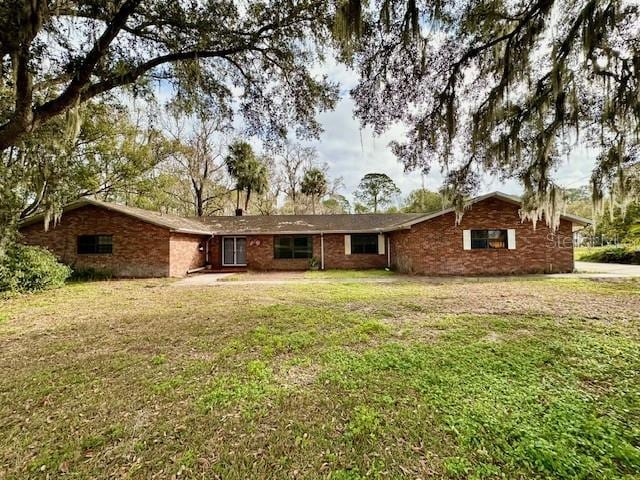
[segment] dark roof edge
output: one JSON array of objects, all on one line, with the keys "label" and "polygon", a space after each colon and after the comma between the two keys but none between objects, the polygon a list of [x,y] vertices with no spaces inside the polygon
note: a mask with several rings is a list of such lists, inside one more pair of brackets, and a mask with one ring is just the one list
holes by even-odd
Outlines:
[{"label": "dark roof edge", "polygon": [[[230,235],[234,232],[217,232],[212,228],[207,229],[203,223],[203,229],[177,228],[168,221],[163,223],[161,215],[156,212],[149,211],[160,218],[152,218],[134,211],[131,208],[114,203],[104,202],[89,198],[83,198],[64,206],[63,213],[88,205],[100,207],[135,218],[143,222],[166,228],[172,232],[199,235]],[[248,231],[242,232],[243,235],[313,234],[330,233],[384,233],[411,228],[411,226],[455,211],[454,208],[448,208],[440,211],[426,214],[406,222],[402,222],[386,227],[367,229],[336,230],[326,229],[318,229],[306,231],[258,231],[254,232]],[[521,206],[522,202],[519,198],[501,192],[496,191],[476,197],[469,201],[467,205],[471,205],[490,198],[498,198],[504,201]],[[561,218],[570,221],[574,224],[585,226],[593,223],[591,220],[574,215],[562,214]],[[36,214],[19,222],[19,227],[27,226],[40,221],[44,218],[44,214]]]},{"label": "dark roof edge", "polygon": [[[520,198],[497,191],[494,191],[487,194],[475,197],[468,202],[466,206],[470,206],[474,204],[490,198],[497,198],[516,205],[521,206],[522,202]],[[396,230],[402,228],[409,228],[413,225],[438,217],[442,215],[455,212],[455,208],[451,207],[437,212],[431,213],[410,221],[390,227],[389,231]],[[574,224],[585,226],[593,224],[593,221],[579,216],[567,214],[562,214],[559,218],[570,221]]]},{"label": "dark roof edge", "polygon": [[[159,219],[153,219],[132,211],[126,207],[115,203],[103,202],[95,199],[87,198],[82,198],[71,203],[63,207],[63,213],[68,212],[86,206],[95,206],[126,215],[137,219],[143,222],[165,228],[173,232],[200,235],[210,235],[213,233],[209,230],[199,230],[184,228],[176,228],[168,222],[163,222]],[[44,219],[44,214],[40,213],[26,218],[19,223],[19,227],[31,225]],[[157,212],[151,212],[155,214]]]}]

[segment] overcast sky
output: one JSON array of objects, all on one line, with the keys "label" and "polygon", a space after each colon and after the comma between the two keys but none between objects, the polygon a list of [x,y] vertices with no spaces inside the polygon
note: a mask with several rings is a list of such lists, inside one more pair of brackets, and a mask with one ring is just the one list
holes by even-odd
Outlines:
[{"label": "overcast sky", "polygon": [[[361,178],[367,173],[384,173],[391,177],[402,192],[400,197],[396,199],[397,207],[412,190],[421,187],[423,179],[418,171],[405,173],[402,165],[392,153],[388,145],[391,140],[404,140],[403,130],[401,126],[394,127],[380,136],[375,136],[371,128],[361,129],[359,121],[353,117],[353,103],[348,92],[357,83],[357,75],[341,64],[318,65],[315,73],[328,75],[331,80],[339,83],[341,98],[334,110],[320,114],[319,119],[324,130],[318,140],[303,143],[315,147],[318,152],[320,164],[329,164],[329,176],[334,179],[342,176],[344,187],[341,192],[353,204],[353,194]],[[559,184],[565,187],[578,187],[588,183],[594,163],[594,155],[587,148],[579,147],[573,150],[570,159],[565,160],[555,177]],[[491,176],[485,175],[478,195],[497,190],[507,193],[519,195],[523,191],[517,181],[502,182]],[[431,172],[424,178],[424,186],[431,190],[437,190],[442,184],[442,176],[436,164]],[[157,92],[161,102],[165,102],[171,97],[171,88],[164,82]],[[242,119],[236,116],[236,128],[242,131]],[[258,149],[260,142],[256,139],[249,139]]]},{"label": "overcast sky", "polygon": [[[311,143],[319,151],[320,162],[326,162],[330,168],[329,172],[332,177],[343,177],[345,187],[344,192],[349,199],[364,174],[371,172],[385,173],[393,179],[405,196],[413,189],[420,188],[422,180],[419,172],[404,173],[402,164],[398,162],[388,147],[388,143],[393,139],[403,140],[403,132],[401,127],[394,128],[381,136],[375,136],[371,129],[361,129],[359,121],[353,118],[353,103],[348,94],[350,88],[355,84],[356,76],[340,64],[324,68],[332,80],[340,82],[341,88],[341,99],[334,111],[321,114],[320,119],[324,129],[319,140]],[[592,152],[583,147],[574,149],[570,158],[563,163],[556,176],[557,182],[566,187],[575,187],[586,184],[589,179],[594,160]],[[523,191],[515,180],[504,183],[486,174],[480,194],[495,190],[499,190],[506,193],[519,194]],[[434,190],[441,186],[442,176],[438,169],[434,168],[424,179],[426,188]]]}]

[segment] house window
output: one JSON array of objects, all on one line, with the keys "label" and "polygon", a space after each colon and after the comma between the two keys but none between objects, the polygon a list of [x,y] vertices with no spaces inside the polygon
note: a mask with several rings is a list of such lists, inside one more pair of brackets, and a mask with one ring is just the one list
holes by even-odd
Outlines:
[{"label": "house window", "polygon": [[351,254],[378,254],[378,234],[352,234],[351,237]]},{"label": "house window", "polygon": [[307,259],[312,257],[313,251],[312,244],[313,246],[312,237],[310,236],[276,236],[274,239],[274,259]]},{"label": "house window", "polygon": [[112,235],[83,235],[77,237],[77,254],[111,254],[113,247]]},{"label": "house window", "polygon": [[508,237],[507,230],[471,230],[471,249],[504,249],[508,248]]}]

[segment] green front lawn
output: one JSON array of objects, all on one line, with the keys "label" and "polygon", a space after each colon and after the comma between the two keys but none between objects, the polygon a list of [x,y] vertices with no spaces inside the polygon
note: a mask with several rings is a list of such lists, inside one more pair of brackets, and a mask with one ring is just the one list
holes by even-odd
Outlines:
[{"label": "green front lawn", "polygon": [[295,285],[222,285],[214,287],[175,288],[166,280],[115,281],[71,285],[60,290],[6,300],[0,306],[0,478],[16,479],[33,478],[300,478],[345,479],[378,478],[632,479],[640,477],[640,283],[553,279],[499,282],[490,280],[440,285],[417,282],[378,283],[302,283]]}]

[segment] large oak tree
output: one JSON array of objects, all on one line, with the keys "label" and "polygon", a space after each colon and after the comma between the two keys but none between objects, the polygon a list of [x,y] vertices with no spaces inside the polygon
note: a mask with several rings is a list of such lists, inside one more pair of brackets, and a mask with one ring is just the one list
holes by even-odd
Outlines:
[{"label": "large oak tree", "polygon": [[[280,1],[268,0],[245,2],[227,0],[177,1],[140,0],[3,0],[0,4],[0,154],[4,165],[46,128],[53,131],[53,137],[71,145],[80,127],[82,105],[92,100],[99,101],[111,96],[121,100],[123,93],[145,98],[173,96],[173,103],[184,110],[204,107],[230,119],[236,111],[243,117],[244,135],[256,135],[268,142],[278,142],[293,129],[300,136],[315,136],[319,131],[316,112],[333,107],[338,91],[324,76],[312,74],[311,68],[321,60],[331,39],[332,2],[317,0]],[[20,211],[3,200],[0,207],[3,220],[0,232],[0,255],[14,231]],[[61,207],[54,192],[50,189],[42,204],[48,206],[48,213],[55,216]],[[13,195],[18,185],[13,175],[0,177],[0,190]]]},{"label": "large oak tree", "polygon": [[407,168],[425,170],[437,165],[443,170],[455,204],[461,210],[464,199],[477,190],[482,172],[490,172],[502,178],[519,178],[525,189],[525,212],[534,219],[543,214],[549,224],[558,224],[562,194],[552,174],[577,142],[589,145],[598,155],[592,178],[596,206],[607,189],[621,205],[629,201],[630,182],[623,173],[638,162],[638,142],[640,131],[640,18],[638,3],[626,0],[465,0],[450,2],[438,0],[346,0],[339,12],[336,31],[345,44],[345,58],[353,62],[362,79],[353,92],[359,118],[380,133],[398,121],[409,127],[406,141],[393,143],[393,150]]},{"label": "large oak tree", "polygon": [[335,88],[324,78],[316,78],[309,70],[323,53],[318,46],[326,45],[330,35],[327,20],[331,3],[319,0],[242,2],[210,0],[200,1],[110,0],[81,1],[59,0],[5,0],[0,8],[0,82],[11,89],[12,97],[0,114],[0,150],[13,146],[54,117],[73,110],[78,104],[125,86],[131,86],[136,92],[153,93],[152,80],[168,81],[183,99],[202,92],[215,108],[229,110],[235,93],[239,95],[239,107],[250,131],[270,139],[282,136],[292,124],[306,133],[316,133],[319,128],[314,116],[317,110],[331,107],[335,100]]}]

